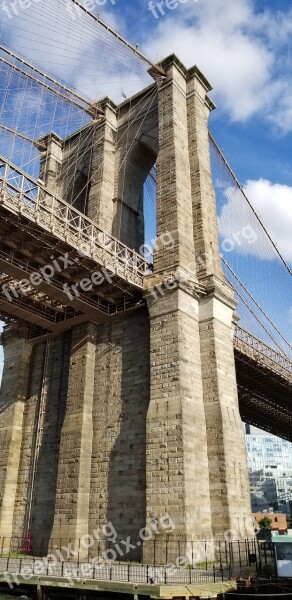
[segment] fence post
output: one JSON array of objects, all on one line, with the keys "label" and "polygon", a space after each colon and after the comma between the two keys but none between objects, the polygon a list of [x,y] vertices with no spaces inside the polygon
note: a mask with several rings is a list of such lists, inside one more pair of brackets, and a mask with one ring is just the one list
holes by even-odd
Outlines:
[{"label": "fence post", "polygon": [[167,583],[167,568],[165,565],[164,572],[164,581],[166,585]]},{"label": "fence post", "polygon": [[256,559],[256,573],[258,570],[258,554],[256,544],[256,540],[253,541],[253,546],[254,552]]},{"label": "fence post", "polygon": [[189,565],[189,583],[192,584],[192,567],[193,566]]},{"label": "fence post", "polygon": [[128,576],[128,582],[130,582],[130,563],[128,563],[128,568],[127,572]]},{"label": "fence post", "polygon": [[274,544],[273,543],[272,548],[273,557],[275,572],[275,576],[277,582],[278,580],[278,573],[277,562],[276,545]]},{"label": "fence post", "polygon": [[222,562],[221,547],[221,543],[219,540],[219,555],[220,567],[222,571]]},{"label": "fence post", "polygon": [[233,546],[232,542],[229,542],[229,549],[230,563],[233,567],[234,564],[233,547]]},{"label": "fence post", "polygon": [[246,565],[249,565],[249,553],[248,546],[248,542],[245,538],[245,549],[246,561]]},{"label": "fence post", "polygon": [[216,575],[215,566],[213,563],[213,576],[214,584],[216,581]]},{"label": "fence post", "polygon": [[239,562],[240,568],[242,567],[241,558],[241,551],[240,542],[238,539],[238,543],[239,557]]}]

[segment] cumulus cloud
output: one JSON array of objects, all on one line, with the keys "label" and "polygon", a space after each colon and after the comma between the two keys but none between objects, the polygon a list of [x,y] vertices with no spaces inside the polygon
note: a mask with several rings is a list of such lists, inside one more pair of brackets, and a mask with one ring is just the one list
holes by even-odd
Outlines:
[{"label": "cumulus cloud", "polygon": [[[228,187],[224,191],[225,203],[222,208],[218,221],[221,240],[223,250],[234,250],[240,254],[252,256],[266,260],[275,260],[275,252],[263,231],[259,229],[257,221],[248,204],[243,198],[241,192],[236,187]],[[257,214],[286,261],[292,263],[292,187],[275,183],[264,179],[248,181],[244,187],[245,192]]]},{"label": "cumulus cloud", "polygon": [[238,0],[234,3],[223,0],[203,0],[197,3],[188,2],[177,7],[174,19],[170,11],[160,18],[147,46],[148,53],[161,57],[175,51],[188,67],[196,63],[203,71],[214,86],[215,99],[228,114],[233,121],[244,121],[258,113],[279,129],[285,133],[292,130],[291,80],[287,79],[287,72],[291,71],[291,56],[285,50],[292,32],[289,7],[285,13],[267,11],[260,13],[255,12],[255,4],[250,0]]},{"label": "cumulus cloud", "polygon": [[[244,121],[258,114],[265,118],[275,128],[284,133],[292,131],[292,102],[290,93],[292,82],[292,57],[288,50],[292,32],[292,9],[288,7],[285,11],[271,10],[256,10],[260,5],[253,0],[238,0],[234,1],[218,0],[178,1],[178,7],[174,10],[165,9],[164,15],[157,19],[152,16],[146,0],[136,0],[136,6],[143,28],[141,32],[137,23],[137,37],[144,35],[144,49],[155,61],[175,51],[188,67],[197,63],[214,86],[215,100],[233,121]],[[2,10],[2,25],[5,35],[9,35],[10,45],[76,87],[95,100],[108,94],[116,101],[120,100],[121,88],[125,88],[127,95],[134,93],[148,82],[146,70],[131,63],[124,49],[115,47],[89,18],[77,14],[74,19],[66,8],[67,3],[56,0],[40,4],[35,0],[29,8],[10,19]],[[126,20],[127,6],[122,12],[109,2],[101,7],[102,17],[128,36]],[[129,17],[129,26],[133,25]]]},{"label": "cumulus cloud", "polygon": [[272,238],[277,244],[279,249],[287,260],[292,262],[292,238],[291,234],[292,228],[292,187],[275,183],[264,179],[256,181],[248,181],[245,187],[245,192],[250,199],[257,213],[266,227]]},{"label": "cumulus cloud", "polygon": [[[147,69],[141,70],[141,63],[129,52],[81,11],[72,10],[73,3],[56,0],[50,0],[50,3],[33,3],[26,9],[21,9],[15,1],[19,12],[11,18],[0,8],[1,24],[5,35],[10,47],[59,79],[80,90],[86,96],[94,101],[108,95],[115,101],[121,101],[121,87],[129,95],[133,94],[151,80],[147,73]],[[112,25],[116,30],[123,30],[124,24],[122,19],[117,17],[116,13],[107,9],[108,4],[102,7],[102,18]],[[102,6],[96,3],[97,8]]]}]

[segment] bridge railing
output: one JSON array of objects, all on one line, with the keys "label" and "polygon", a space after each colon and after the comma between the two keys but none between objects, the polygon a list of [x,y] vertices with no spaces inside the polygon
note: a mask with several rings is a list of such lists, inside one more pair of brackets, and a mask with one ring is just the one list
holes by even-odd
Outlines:
[{"label": "bridge railing", "polygon": [[88,257],[114,272],[120,277],[129,281],[138,287],[143,288],[143,277],[150,272],[152,266],[139,253],[131,249],[102,229],[86,216],[49,190],[40,182],[29,176],[19,168],[0,156],[0,203],[11,211],[24,216],[76,249],[81,257]]},{"label": "bridge railing", "polygon": [[284,377],[290,382],[292,381],[292,362],[283,354],[275,350],[249,332],[242,328],[236,327],[234,339],[234,344],[236,349],[265,366]]}]

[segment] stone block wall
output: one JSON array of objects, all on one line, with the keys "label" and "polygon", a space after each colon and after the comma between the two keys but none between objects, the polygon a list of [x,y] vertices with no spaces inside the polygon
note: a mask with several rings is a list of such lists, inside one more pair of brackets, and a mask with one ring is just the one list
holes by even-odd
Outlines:
[{"label": "stone block wall", "polygon": [[[18,478],[22,455],[22,435],[25,417],[25,403],[27,392],[31,346],[25,343],[18,331],[5,331],[1,338],[4,345],[4,355],[5,359],[0,398],[0,525],[0,536],[9,540],[15,533],[13,526],[14,507],[17,500]],[[4,549],[8,543],[4,541],[3,545]]]},{"label": "stone block wall", "polygon": [[90,532],[109,521],[113,523],[119,538],[125,539],[130,535],[134,537],[145,524],[146,503],[145,466],[146,444],[146,415],[149,402],[149,320],[145,311],[111,325],[105,325],[98,328],[96,344],[96,363],[94,383],[93,422],[93,441],[91,471],[91,489],[89,527]]},{"label": "stone block wall", "polygon": [[[83,324],[46,345],[30,347],[17,337],[7,348],[0,408],[0,480],[2,484],[1,535],[21,535],[30,527],[41,553],[41,537],[79,547],[79,539],[111,521],[120,539],[136,538],[141,529],[168,513],[176,525],[171,537],[182,542],[223,536],[228,529],[237,527],[239,518],[248,518],[250,511],[244,436],[239,415],[232,339],[235,307],[232,292],[224,283],[219,251],[215,198],[211,179],[208,143],[208,113],[213,106],[207,95],[211,87],[197,68],[187,70],[174,55],[162,62],[166,74],[165,79],[116,107],[108,98],[103,101],[105,120],[94,125],[92,171],[88,175],[91,185],[85,212],[105,229],[136,250],[144,241],[143,184],[157,159],[157,236],[172,233],[173,247],[155,247],[153,281],[160,282],[162,292],[155,297],[145,290],[147,305],[129,317],[100,326]],[[60,173],[60,161],[66,163],[69,151],[55,138],[50,141],[48,180]],[[185,276],[173,289],[163,283],[177,270]],[[20,371],[10,371],[13,352],[19,357]]]}]

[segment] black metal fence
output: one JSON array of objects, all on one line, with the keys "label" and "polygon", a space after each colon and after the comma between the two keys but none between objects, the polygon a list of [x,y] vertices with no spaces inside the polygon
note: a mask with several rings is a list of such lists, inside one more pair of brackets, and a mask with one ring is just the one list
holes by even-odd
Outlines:
[{"label": "black metal fence", "polygon": [[71,584],[75,581],[88,579],[92,580],[160,584],[180,583],[185,584],[213,582],[222,581],[230,579],[233,575],[232,569],[220,569],[215,567],[205,570],[188,567],[161,566],[135,565],[130,563],[120,564],[110,563],[112,564],[78,563],[61,561],[57,564],[51,562],[45,562],[38,559],[20,558],[18,559],[9,557],[4,559],[0,559],[0,573],[5,573],[6,581],[16,585],[21,584],[23,577],[27,582],[35,576],[39,578],[48,576],[53,577],[63,578]]},{"label": "black metal fence", "polygon": [[39,538],[26,540],[24,544],[23,538],[11,538],[0,537],[0,558],[39,558],[49,556],[53,562],[94,562],[98,564],[103,562],[119,564],[128,563],[139,563],[143,565],[161,566],[171,564],[177,567],[188,565],[192,569],[196,567],[206,570],[213,568],[226,568],[230,566],[246,567],[253,564],[257,566],[261,563],[265,564],[271,560],[271,543],[259,543],[256,539],[235,541],[220,540],[216,541],[191,541],[172,539],[161,539],[157,538],[147,541],[139,539],[134,542],[129,538],[125,539],[118,538],[103,540],[97,540],[90,537],[80,539],[76,545],[68,538],[51,539],[49,545],[46,539]]},{"label": "black metal fence", "polygon": [[[0,573],[11,574],[12,581],[17,584],[17,577],[25,575],[28,579],[34,575],[63,577],[68,580],[87,579],[127,582],[160,583],[178,583],[185,584],[224,581],[236,577],[263,573],[267,565],[272,569],[275,562],[272,543],[261,543],[256,540],[232,541],[214,541],[152,540],[141,543],[140,554],[141,560],[136,562],[135,548],[127,548],[123,540],[100,541],[97,545],[90,545],[84,553],[84,539],[80,541],[75,549],[69,540],[52,540],[49,547],[43,542],[43,553],[35,553],[33,542],[30,549],[24,547],[20,540],[0,538]],[[40,539],[35,547],[41,548]]]}]

